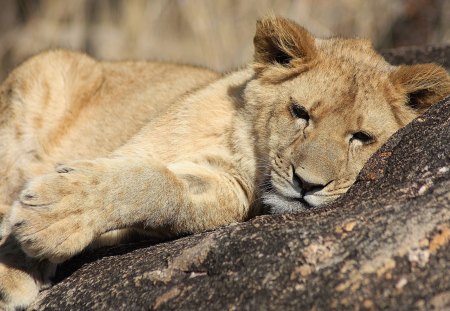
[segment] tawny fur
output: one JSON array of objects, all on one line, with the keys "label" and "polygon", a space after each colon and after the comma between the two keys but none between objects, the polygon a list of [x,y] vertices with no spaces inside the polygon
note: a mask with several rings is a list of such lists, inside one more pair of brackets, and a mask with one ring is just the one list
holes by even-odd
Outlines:
[{"label": "tawny fur", "polygon": [[162,63],[116,63],[98,62],[82,54],[64,51],[53,51],[37,55],[15,70],[0,88],[0,211],[4,215],[2,225],[3,244],[0,256],[0,308],[9,309],[30,304],[41,286],[46,285],[56,263],[65,261],[90,245],[116,243],[132,229],[172,236],[200,232],[247,219],[265,202],[276,212],[296,211],[327,204],[346,192],[369,157],[396,131],[450,92],[450,80],[446,71],[435,64],[393,67],[375,52],[367,41],[352,39],[317,39],[295,23],[282,18],[269,18],[258,23],[255,38],[255,61],[248,68],[223,76],[205,69]]}]

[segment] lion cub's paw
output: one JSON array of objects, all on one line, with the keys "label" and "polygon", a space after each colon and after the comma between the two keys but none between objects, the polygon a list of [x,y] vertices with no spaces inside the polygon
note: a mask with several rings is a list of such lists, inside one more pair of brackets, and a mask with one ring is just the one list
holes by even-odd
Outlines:
[{"label": "lion cub's paw", "polygon": [[10,310],[25,309],[30,304],[31,304],[36,297],[39,291],[39,287],[33,277],[26,273],[18,269],[13,269],[0,262],[0,310]]},{"label": "lion cub's paw", "polygon": [[32,180],[21,193],[18,201],[13,205],[11,215],[12,233],[28,256],[39,258],[45,258],[55,263],[64,261],[83,250],[96,236],[96,229],[102,218],[94,207],[102,205],[102,195],[98,188],[103,186],[100,181],[98,169],[93,162],[76,162],[75,165],[57,167],[55,173],[38,177]]},{"label": "lion cub's paw", "polygon": [[56,266],[44,260],[34,259],[27,257],[20,248],[13,236],[8,236],[2,243],[0,247],[0,310],[12,310],[25,309],[34,300],[38,293],[40,288],[46,287],[50,284],[49,279],[55,273]]}]

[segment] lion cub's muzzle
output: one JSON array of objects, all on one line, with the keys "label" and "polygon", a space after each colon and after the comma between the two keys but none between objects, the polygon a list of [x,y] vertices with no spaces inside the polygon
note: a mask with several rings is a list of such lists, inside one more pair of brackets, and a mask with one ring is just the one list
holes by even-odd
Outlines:
[{"label": "lion cub's muzzle", "polygon": [[316,183],[309,181],[296,172],[294,167],[293,172],[293,183],[296,188],[298,188],[302,196],[303,197],[307,192],[316,191],[314,192],[320,191],[328,185],[325,185],[320,183]]},{"label": "lion cub's muzzle", "polygon": [[330,197],[327,193],[326,187],[332,183],[332,181],[313,180],[313,178],[309,178],[306,173],[295,169],[295,167],[292,167],[292,176],[294,188],[299,192],[301,196],[301,200],[310,206],[321,206],[327,204],[334,199]]}]

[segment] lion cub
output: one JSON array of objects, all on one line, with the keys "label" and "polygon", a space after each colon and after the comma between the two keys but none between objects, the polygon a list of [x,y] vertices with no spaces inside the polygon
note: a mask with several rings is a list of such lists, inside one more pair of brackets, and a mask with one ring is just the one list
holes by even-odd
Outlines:
[{"label": "lion cub", "polygon": [[268,18],[257,23],[254,61],[246,68],[224,76],[204,69],[161,63],[115,63],[99,62],[81,54],[64,51],[54,51],[37,55],[15,70],[0,88],[0,208],[4,216],[2,226],[3,243],[0,254],[0,308],[10,310],[30,304],[42,286],[46,285],[57,263],[61,263],[94,243],[115,244],[132,231],[155,232],[174,236],[199,232],[247,219],[265,202],[275,212],[297,211],[328,204],[347,191],[365,162],[393,133],[450,93],[450,80],[446,70],[436,65],[430,64],[395,67],[389,64],[364,40],[332,38],[319,40],[293,22],[282,18]]}]

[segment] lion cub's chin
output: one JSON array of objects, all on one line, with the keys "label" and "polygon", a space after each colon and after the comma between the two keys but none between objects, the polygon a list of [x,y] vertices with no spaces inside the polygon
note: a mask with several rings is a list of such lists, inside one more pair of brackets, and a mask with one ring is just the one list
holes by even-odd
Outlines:
[{"label": "lion cub's chin", "polygon": [[303,200],[307,202],[310,206],[315,207],[319,207],[327,205],[336,200],[339,196],[340,195],[329,195],[325,194],[321,191],[317,190],[313,190],[313,191],[308,192],[303,196]]},{"label": "lion cub's chin", "polygon": [[316,194],[317,191],[312,191],[305,194],[303,198],[289,197],[284,196],[278,193],[265,193],[263,196],[263,201],[266,205],[270,207],[270,213],[275,214],[279,214],[297,212],[303,212],[316,207],[321,207],[327,205],[336,200],[339,196],[329,196],[321,195],[320,193]]},{"label": "lion cub's chin", "polygon": [[313,207],[306,202],[300,199],[294,198],[289,198],[277,193],[265,193],[263,196],[263,201],[266,205],[270,207],[270,213],[275,214],[279,214],[297,212],[303,212]]}]

